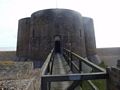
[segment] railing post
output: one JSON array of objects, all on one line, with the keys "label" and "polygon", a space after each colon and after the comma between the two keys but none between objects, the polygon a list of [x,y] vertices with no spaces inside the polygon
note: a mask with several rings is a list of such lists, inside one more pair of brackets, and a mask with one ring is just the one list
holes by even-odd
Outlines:
[{"label": "railing post", "polygon": [[110,79],[109,74],[110,70],[109,66],[107,69],[106,67],[106,71],[108,75],[108,78],[106,80],[106,90],[110,90],[110,86],[109,83],[111,82]]},{"label": "railing post", "polygon": [[39,90],[47,90],[48,87],[47,82],[45,79],[45,77],[41,77],[41,89]]},{"label": "railing post", "polygon": [[68,64],[69,66],[69,51],[67,55]]},{"label": "railing post", "polygon": [[[82,63],[80,58],[79,63],[79,73],[83,72],[82,71]],[[80,82],[80,86],[82,89],[82,79]]]},{"label": "railing post", "polygon": [[51,90],[51,82],[48,82],[48,90]]},{"label": "railing post", "polygon": [[81,73],[82,69],[82,64],[80,59],[79,61],[79,73]]},{"label": "railing post", "polygon": [[71,68],[70,66],[71,70],[72,72],[73,70],[72,63],[73,57],[72,56],[72,52],[71,54]]},{"label": "railing post", "polygon": [[47,69],[47,73],[51,72],[50,71],[50,63],[49,61]]},{"label": "railing post", "polygon": [[52,63],[51,66],[50,74],[52,74],[53,66],[54,61],[54,57],[50,58],[52,59],[51,62]]}]

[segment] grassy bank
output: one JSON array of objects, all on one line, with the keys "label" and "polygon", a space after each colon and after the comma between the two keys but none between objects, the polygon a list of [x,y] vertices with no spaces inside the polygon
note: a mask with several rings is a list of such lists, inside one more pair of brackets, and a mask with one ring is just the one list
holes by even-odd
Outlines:
[{"label": "grassy bank", "polygon": [[[92,81],[94,84],[98,89],[99,90],[106,90],[106,80],[92,80]],[[82,87],[84,88],[81,90],[92,90],[90,86],[87,81],[83,81]],[[106,68],[107,67],[104,63],[103,61],[99,66],[103,68]],[[94,73],[94,70],[93,71]]]}]

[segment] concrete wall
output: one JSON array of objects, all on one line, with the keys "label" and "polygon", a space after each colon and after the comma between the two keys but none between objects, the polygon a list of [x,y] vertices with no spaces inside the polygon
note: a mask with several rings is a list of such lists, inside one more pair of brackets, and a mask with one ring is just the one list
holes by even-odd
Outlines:
[{"label": "concrete wall", "polygon": [[97,48],[97,54],[99,54],[101,56],[109,56],[116,55],[120,55],[120,47],[110,47],[108,48]]},{"label": "concrete wall", "polygon": [[120,90],[120,60],[118,60],[117,67],[112,67],[107,69],[109,76],[108,80],[107,81],[107,90]]},{"label": "concrete wall", "polygon": [[120,58],[120,48],[118,47],[113,47],[115,48],[112,47],[110,48],[97,48],[97,53],[102,61],[104,61],[104,62],[106,65],[111,67],[112,66],[116,66],[118,58],[119,60]]}]

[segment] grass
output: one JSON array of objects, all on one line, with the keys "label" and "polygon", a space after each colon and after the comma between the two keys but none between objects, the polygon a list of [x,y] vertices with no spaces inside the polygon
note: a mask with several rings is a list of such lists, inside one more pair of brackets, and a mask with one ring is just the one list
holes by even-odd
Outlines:
[{"label": "grass", "polygon": [[16,52],[14,51],[0,51],[0,61],[9,61],[13,59],[16,55]]},{"label": "grass", "polygon": [[9,57],[15,55],[16,52],[14,51],[0,51],[0,56],[3,57]]},{"label": "grass", "polygon": [[[100,90],[106,90],[106,81],[104,80],[92,80],[92,81],[96,87]],[[83,86],[82,90],[92,90],[92,89],[88,83],[87,81],[83,81],[82,88]]]},{"label": "grass", "polygon": [[[99,89],[100,90],[106,90],[106,80],[92,80],[92,81]],[[105,69],[107,66],[107,64],[106,66],[104,62],[102,62],[99,66]]]},{"label": "grass", "polygon": [[11,65],[16,64],[12,61],[0,61],[0,65]]},{"label": "grass", "polygon": [[93,90],[89,87],[91,86],[86,82],[88,81],[83,81],[82,84],[82,90]]},{"label": "grass", "polygon": [[[106,80],[91,80],[94,84],[99,90],[106,90]],[[83,81],[82,87],[84,88],[81,90],[92,90],[90,86],[87,82],[88,81]],[[106,68],[108,66],[104,64],[104,63],[103,61],[99,66],[103,68]],[[93,71],[94,71],[94,70],[93,69]]]},{"label": "grass", "polygon": [[107,69],[107,65],[105,65],[105,64],[102,60],[102,62],[99,66],[105,69],[106,67]]}]

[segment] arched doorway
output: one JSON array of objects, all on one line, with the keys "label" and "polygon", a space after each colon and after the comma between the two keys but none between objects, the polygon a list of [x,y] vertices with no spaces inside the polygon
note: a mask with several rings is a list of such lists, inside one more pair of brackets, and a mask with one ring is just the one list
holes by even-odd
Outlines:
[{"label": "arched doorway", "polygon": [[55,53],[61,53],[61,43],[60,36],[55,36]]}]

